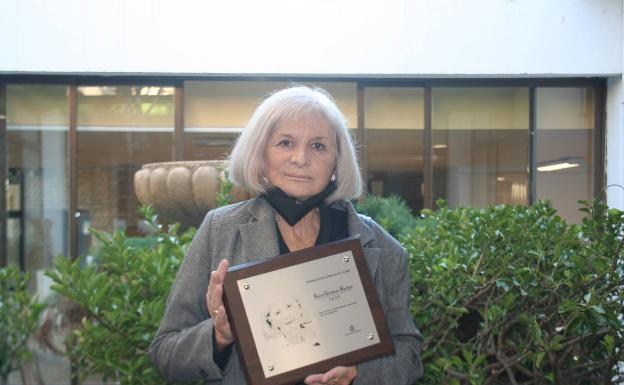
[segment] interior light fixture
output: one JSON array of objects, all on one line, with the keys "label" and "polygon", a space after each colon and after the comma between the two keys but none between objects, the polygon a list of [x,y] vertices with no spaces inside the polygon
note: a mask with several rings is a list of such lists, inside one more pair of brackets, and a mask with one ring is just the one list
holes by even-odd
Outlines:
[{"label": "interior light fixture", "polygon": [[434,144],[433,147],[435,149],[443,149],[447,148],[447,145],[445,144]]},{"label": "interior light fixture", "polygon": [[97,87],[85,86],[83,87],[79,87],[78,89],[79,93],[85,96],[102,96],[103,92],[101,87]]},{"label": "interior light fixture", "polygon": [[117,95],[117,87],[111,86],[78,86],[78,92],[84,96],[112,96]]},{"label": "interior light fixture", "polygon": [[546,162],[542,162],[538,163],[537,170],[541,172],[549,172],[562,170],[572,168],[579,167],[581,163],[581,158],[577,157],[567,157],[569,158],[564,158]]},{"label": "interior light fixture", "polygon": [[174,89],[175,88],[171,87],[146,86],[140,88],[139,93],[142,96],[169,96],[174,94]]}]

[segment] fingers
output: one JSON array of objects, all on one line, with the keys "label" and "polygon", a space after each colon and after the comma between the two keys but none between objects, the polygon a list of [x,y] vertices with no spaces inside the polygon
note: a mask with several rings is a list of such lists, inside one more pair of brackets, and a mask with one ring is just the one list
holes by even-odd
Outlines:
[{"label": "fingers", "polygon": [[307,377],[304,382],[308,385],[346,385],[350,384],[357,375],[357,371],[354,366],[346,367],[338,366],[324,373],[320,374],[314,374]]},{"label": "fingers", "polygon": [[337,382],[340,378],[340,373],[341,375],[339,368],[342,368],[340,367],[336,367],[326,372],[322,377],[321,382],[325,384],[332,384],[330,385],[338,384],[338,382]]},{"label": "fingers", "polygon": [[227,313],[224,306],[222,305],[218,308],[218,312],[214,321],[215,328],[222,332],[226,337],[231,335],[231,329]]},{"label": "fingers", "polygon": [[217,314],[218,311],[223,302],[222,294],[223,290],[223,286],[219,283],[215,283],[211,291],[209,291],[210,298],[209,299],[209,311],[213,319]]},{"label": "fingers", "polygon": [[222,297],[223,293],[223,284],[227,270],[229,266],[229,262],[224,258],[219,264],[216,270],[211,272],[209,284],[207,289],[206,300],[206,304],[210,315],[213,319],[217,316],[220,307],[223,303]]},{"label": "fingers", "polygon": [[206,305],[211,318],[213,319],[213,326],[218,349],[221,350],[233,342],[231,329],[226,310],[223,304],[223,284],[227,270],[229,266],[229,262],[224,259],[219,264],[216,270],[211,272],[210,279],[206,294]]},{"label": "fingers", "polygon": [[219,274],[220,282],[222,283],[225,277],[225,275],[229,266],[229,261],[225,259],[223,259],[219,264],[217,268],[218,276]]},{"label": "fingers", "polygon": [[221,305],[218,310],[216,317],[213,322],[215,337],[218,349],[221,350],[233,342],[233,338],[231,328],[228,317],[225,307]]},{"label": "fingers", "polygon": [[314,375],[310,375],[305,378],[304,383],[307,385],[323,385],[322,380],[323,374],[312,374]]}]

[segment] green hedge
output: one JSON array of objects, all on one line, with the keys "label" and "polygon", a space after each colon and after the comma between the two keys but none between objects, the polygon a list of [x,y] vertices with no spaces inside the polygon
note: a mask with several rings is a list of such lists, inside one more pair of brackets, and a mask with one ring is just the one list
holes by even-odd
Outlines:
[{"label": "green hedge", "polygon": [[373,218],[376,222],[382,226],[392,235],[397,238],[410,231],[419,224],[419,222],[403,199],[396,195],[391,195],[388,197],[381,197],[370,195],[360,202],[355,202],[355,207],[358,212]]},{"label": "green hedge", "polygon": [[27,341],[32,332],[36,329],[40,315],[43,309],[43,305],[38,303],[36,298],[29,293],[27,287],[30,280],[30,274],[21,272],[14,267],[0,268],[0,384],[8,383],[8,377],[12,371],[20,369],[27,362],[31,355],[27,348]]},{"label": "green hedge", "polygon": [[174,225],[166,229],[159,224],[157,215],[149,208],[143,208],[141,212],[150,231],[147,238],[142,242],[125,235],[123,231],[118,231],[113,234],[91,230],[99,242],[95,263],[88,264],[82,259],[72,261],[65,257],[56,258],[54,269],[46,273],[54,282],[52,289],[70,299],[86,314],[80,326],[74,330],[67,340],[69,357],[79,368],[81,377],[100,373],[104,380],[126,384],[136,384],[153,385],[166,383],[148,357],[148,350],[164,312],[166,300],[177,271],[195,233],[193,228],[179,234],[179,225]]},{"label": "green hedge", "polygon": [[[616,362],[623,361],[622,299],[623,271],[621,256],[623,213],[597,202],[584,208],[589,218],[580,226],[566,224],[547,201],[528,207],[499,206],[483,209],[461,208],[449,211],[441,201],[439,211],[424,211],[418,220],[398,198],[371,198],[357,206],[393,232],[410,252],[413,315],[425,338],[423,357],[425,368],[424,384],[570,384],[609,383],[617,374],[613,369]],[[168,230],[159,227],[154,212],[145,209],[144,214],[157,242],[143,245],[131,242],[122,232],[111,234],[94,232],[101,244],[97,265],[89,265],[60,258],[49,275],[55,282],[54,289],[76,302],[88,314],[69,340],[71,357],[79,364],[82,374],[101,373],[108,379],[123,384],[164,384],[145,354],[161,319],[168,291],[194,233],[190,231],[179,234],[176,225]]]},{"label": "green hedge", "polygon": [[497,206],[484,209],[462,208],[450,210],[440,201],[441,208],[437,212],[426,211],[421,225],[401,238],[411,255],[410,262],[412,286],[412,313],[425,338],[423,359],[425,364],[424,384],[609,384],[617,376],[616,363],[624,360],[622,311],[623,307],[623,267],[621,254],[624,213],[597,202],[582,208],[588,215],[581,226],[569,225],[558,216],[549,202],[540,202],[531,207],[515,206]]}]

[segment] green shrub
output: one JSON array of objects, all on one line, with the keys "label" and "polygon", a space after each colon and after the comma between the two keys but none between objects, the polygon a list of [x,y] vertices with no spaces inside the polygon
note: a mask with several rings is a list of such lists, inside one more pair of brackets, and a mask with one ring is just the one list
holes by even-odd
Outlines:
[{"label": "green shrub", "polygon": [[177,224],[165,231],[158,223],[157,217],[150,208],[142,208],[141,212],[151,230],[151,235],[141,242],[127,237],[122,230],[112,234],[91,230],[100,243],[100,248],[97,254],[96,263],[88,263],[83,259],[72,261],[64,257],[56,258],[54,269],[46,274],[55,281],[52,288],[77,304],[88,315],[83,318],[81,327],[74,330],[67,341],[69,358],[80,367],[80,375],[101,374],[104,379],[124,384],[141,384],[152,385],[165,383],[149,359],[147,352],[164,312],[165,302],[177,271],[195,232],[193,228],[179,234]]},{"label": "green shrub", "polygon": [[580,226],[567,224],[558,216],[549,202],[540,202],[531,207],[498,206],[484,209],[461,208],[450,210],[440,201],[438,211],[423,210],[425,217],[422,224],[402,239],[409,252],[412,286],[412,313],[425,338],[423,360],[425,365],[424,384],[579,384],[612,383],[614,377],[623,380],[615,365],[624,360],[623,293],[622,237],[624,226],[624,213],[596,201],[592,207],[585,205],[582,210],[589,214]]},{"label": "green shrub", "polygon": [[[624,361],[622,310],[623,267],[621,257],[624,214],[597,202],[582,209],[592,215],[579,226],[566,224],[547,201],[529,207],[498,206],[485,209],[462,208],[449,211],[441,201],[437,212],[423,210],[423,219],[416,219],[400,199],[368,197],[358,208],[397,235],[409,251],[412,286],[412,313],[425,338],[423,357],[425,368],[424,384],[576,384],[607,383],[618,374],[612,369],[617,361]],[[56,270],[48,273],[55,283],[53,288],[78,304],[86,313],[81,327],[73,332],[68,342],[70,358],[79,365],[82,375],[99,373],[109,380],[125,384],[165,384],[147,357],[147,350],[164,312],[165,301],[179,265],[194,234],[193,229],[180,234],[176,225],[164,231],[151,210],[143,209],[154,238],[137,243],[120,232],[113,234],[93,232],[102,244],[95,264],[61,258],[56,261]]]},{"label": "green shrub", "polygon": [[229,177],[229,171],[227,167],[223,166],[219,166],[218,168],[220,172],[218,179],[218,189],[216,199],[217,208],[231,204],[233,200],[232,191],[234,186]]},{"label": "green shrub", "polygon": [[380,197],[372,195],[367,195],[362,202],[356,202],[355,207],[358,212],[368,216],[373,219],[392,235],[397,238],[401,235],[410,231],[418,224],[418,220],[414,215],[403,199],[396,195],[392,195],[388,197]]},{"label": "green shrub", "polygon": [[12,371],[20,369],[27,361],[31,355],[27,348],[27,341],[32,332],[36,329],[39,318],[44,306],[38,303],[35,297],[31,296],[27,288],[30,277],[30,273],[22,273],[14,268],[8,267],[0,269],[0,383],[4,384],[8,382],[9,375]]}]

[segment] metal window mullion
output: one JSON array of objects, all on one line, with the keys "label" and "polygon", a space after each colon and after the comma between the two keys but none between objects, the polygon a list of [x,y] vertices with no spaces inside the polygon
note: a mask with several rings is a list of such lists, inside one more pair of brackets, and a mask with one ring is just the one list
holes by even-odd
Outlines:
[{"label": "metal window mullion", "polygon": [[175,89],[174,114],[174,137],[173,160],[176,161],[181,161],[185,159],[184,148],[184,85],[180,86],[176,86]]},{"label": "metal window mullion", "polygon": [[0,181],[1,185],[0,190],[0,267],[4,267],[8,264],[7,229],[7,210],[6,189],[5,184],[7,179],[8,161],[8,152],[6,124],[6,87],[4,84],[0,84],[0,155]]},{"label": "metal window mullion", "polygon": [[423,157],[424,161],[423,165],[424,181],[424,207],[428,209],[434,209],[433,194],[433,165],[432,134],[432,89],[430,85],[424,87],[424,120],[423,143]]},{"label": "metal window mullion", "polygon": [[536,127],[537,119],[536,96],[536,87],[529,87],[529,145],[528,152],[529,150],[528,159],[529,159],[528,170],[529,181],[528,186],[528,204],[531,205],[535,203],[537,198],[536,193],[536,156],[537,152],[536,145],[537,134]]},{"label": "metal window mullion", "polygon": [[68,233],[69,251],[69,255],[72,260],[78,258],[78,246],[77,219],[76,215],[78,211],[78,171],[77,164],[78,160],[77,151],[77,84],[70,84],[68,88],[69,122],[67,142],[67,157],[69,164],[69,202],[68,219],[69,229]]}]

